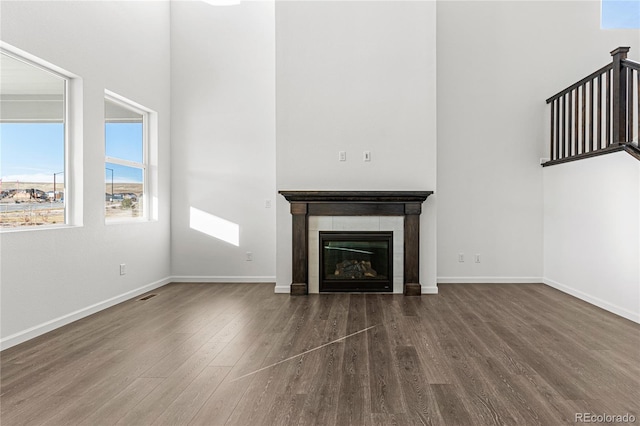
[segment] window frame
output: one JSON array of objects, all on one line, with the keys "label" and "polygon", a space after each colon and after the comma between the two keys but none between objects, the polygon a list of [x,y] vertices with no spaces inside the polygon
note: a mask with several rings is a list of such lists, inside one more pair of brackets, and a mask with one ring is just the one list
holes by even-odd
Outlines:
[{"label": "window frame", "polygon": [[[82,158],[82,151],[81,146],[77,146],[76,140],[82,132],[81,119],[81,105],[75,105],[81,103],[82,91],[82,83],[79,77],[57,66],[0,40],[0,53],[12,59],[33,67],[61,79],[63,83],[63,97],[62,101],[63,115],[63,149],[64,197],[63,202],[64,216],[64,223],[48,224],[33,226],[21,226],[9,228],[0,228],[0,233],[6,233],[57,229],[82,226],[83,213],[82,208],[82,198],[80,194],[82,186],[82,167],[78,160]],[[25,123],[47,123],[50,121],[42,121],[25,119]]]},{"label": "window frame", "polygon": [[105,216],[105,224],[109,225],[140,222],[148,222],[152,220],[153,214],[152,207],[150,203],[151,186],[150,169],[151,119],[153,112],[139,104],[109,90],[105,90],[104,99],[105,102],[109,101],[142,116],[142,163],[106,155],[106,126],[108,123],[106,116],[103,118],[104,122],[105,136],[104,146],[105,150],[105,169],[107,163],[110,163],[142,170],[142,183],[143,187],[142,202],[142,214],[137,217],[119,217],[108,219],[106,215],[106,209],[102,209]]}]

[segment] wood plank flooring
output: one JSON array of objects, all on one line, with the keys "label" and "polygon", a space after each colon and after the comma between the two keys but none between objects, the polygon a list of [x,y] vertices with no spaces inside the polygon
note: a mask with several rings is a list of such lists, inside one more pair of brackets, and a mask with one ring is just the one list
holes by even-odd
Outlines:
[{"label": "wood plank flooring", "polygon": [[16,425],[439,425],[555,425],[575,423],[575,413],[622,415],[629,413],[640,423],[640,326],[543,285],[440,285],[439,294],[414,297],[377,294],[330,294],[295,297],[273,293],[273,285],[172,283],[153,292],[156,296],[144,301],[136,298],[0,353],[1,359],[0,422],[3,426]]}]

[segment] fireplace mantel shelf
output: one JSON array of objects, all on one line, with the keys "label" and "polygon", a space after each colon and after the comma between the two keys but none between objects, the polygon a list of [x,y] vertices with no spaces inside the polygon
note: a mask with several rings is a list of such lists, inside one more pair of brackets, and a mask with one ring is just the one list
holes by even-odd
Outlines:
[{"label": "fireplace mantel shelf", "polygon": [[404,278],[403,291],[405,295],[420,295],[419,270],[420,221],[421,205],[434,191],[297,191],[281,190],[280,194],[291,203],[292,225],[292,274],[291,295],[308,295],[308,216],[404,216]]},{"label": "fireplace mantel shelf", "polygon": [[389,203],[424,202],[429,195],[433,194],[433,191],[278,191],[290,202],[366,202]]}]

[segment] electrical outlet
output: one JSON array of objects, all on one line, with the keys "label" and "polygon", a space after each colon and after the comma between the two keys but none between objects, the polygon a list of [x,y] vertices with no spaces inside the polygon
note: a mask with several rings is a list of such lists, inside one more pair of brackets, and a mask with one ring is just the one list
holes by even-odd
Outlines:
[{"label": "electrical outlet", "polygon": [[265,208],[271,208],[271,201],[272,200],[269,199],[265,200]]},{"label": "electrical outlet", "polygon": [[371,160],[371,152],[369,151],[364,151],[363,154],[363,161],[368,162],[372,161]]},{"label": "electrical outlet", "polygon": [[252,261],[253,259],[253,253],[251,252],[246,252],[246,261]]},{"label": "electrical outlet", "polygon": [[346,161],[346,151],[339,151],[339,161]]},{"label": "electrical outlet", "polygon": [[459,253],[458,256],[458,262],[463,263],[464,261],[464,253]]},{"label": "electrical outlet", "polygon": [[474,259],[476,264],[477,263],[481,263],[480,258],[480,254],[475,254]]},{"label": "electrical outlet", "polygon": [[121,264],[119,265],[120,271],[120,275],[125,275],[126,273],[126,264]]}]

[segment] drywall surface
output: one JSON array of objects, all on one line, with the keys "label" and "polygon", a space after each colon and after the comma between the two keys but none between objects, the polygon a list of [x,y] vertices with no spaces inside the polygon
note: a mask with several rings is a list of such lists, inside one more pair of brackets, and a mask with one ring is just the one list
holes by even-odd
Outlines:
[{"label": "drywall surface", "polygon": [[640,223],[640,162],[624,152],[544,168],[544,273],[545,283],[634,321],[640,322]]},{"label": "drywall surface", "polygon": [[[610,62],[610,51],[619,46],[631,46],[631,59],[640,57],[640,30],[600,30],[600,1],[547,2],[505,1],[453,1],[437,3],[438,138],[438,282],[541,282],[543,267],[543,183],[540,159],[548,156],[548,108],[545,102],[547,98]],[[458,261],[458,253],[465,253],[464,263]],[[480,263],[475,263],[475,254],[480,254]]]},{"label": "drywall surface", "polygon": [[[435,209],[438,193],[436,186],[436,13],[435,2],[339,2],[276,2],[276,83],[277,117],[276,178],[278,190],[433,190],[437,193],[424,203],[421,224],[420,280],[424,291],[435,291],[436,261]],[[287,200],[277,197],[277,291],[287,292],[291,283],[291,217]],[[363,161],[363,151],[371,151],[371,162]],[[346,161],[339,161],[339,151],[346,152]]]},{"label": "drywall surface", "polygon": [[[172,178],[172,270],[176,281],[275,281],[275,54],[274,4],[270,2],[243,2],[236,6],[217,7],[201,2],[172,2],[171,25]],[[251,253],[253,261],[247,261],[247,252]]]},{"label": "drywall surface", "polygon": [[[82,146],[82,183],[83,226],[60,229],[21,231],[0,234],[1,260],[1,335],[3,348],[10,346],[164,283],[170,275],[169,188],[169,31],[169,2],[117,2],[51,1],[39,2],[3,1],[0,5],[0,40],[69,71],[82,79],[82,123],[75,123],[81,130],[79,142]],[[159,141],[158,220],[154,222],[104,225],[105,172],[104,167],[104,89],[113,91],[157,112]],[[127,265],[127,275],[118,275],[121,262]]]}]

